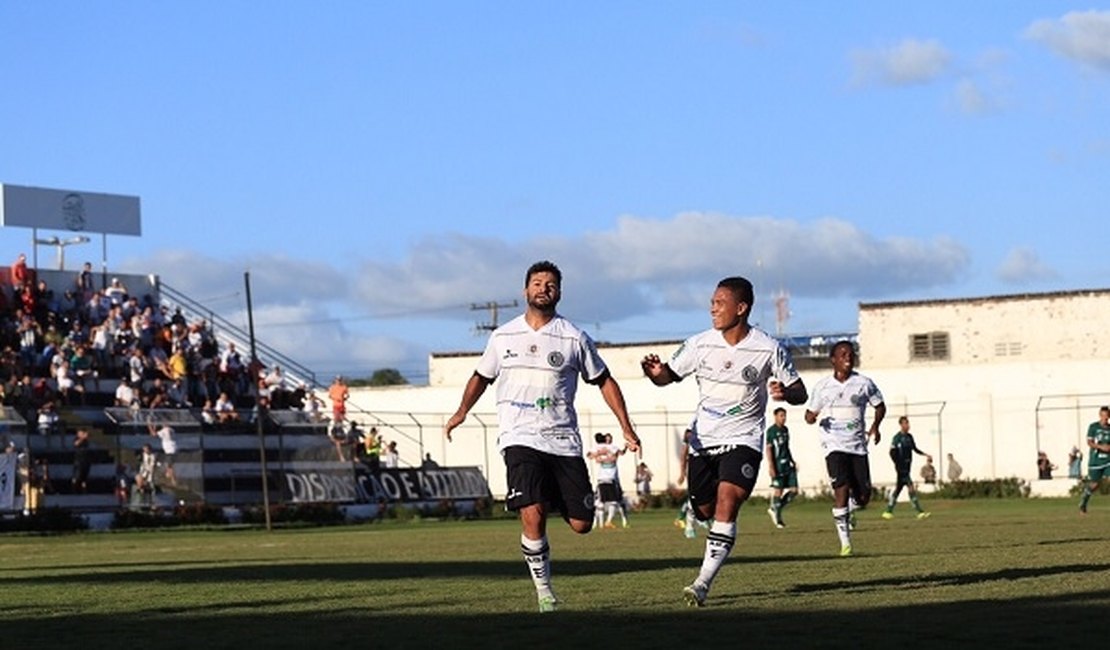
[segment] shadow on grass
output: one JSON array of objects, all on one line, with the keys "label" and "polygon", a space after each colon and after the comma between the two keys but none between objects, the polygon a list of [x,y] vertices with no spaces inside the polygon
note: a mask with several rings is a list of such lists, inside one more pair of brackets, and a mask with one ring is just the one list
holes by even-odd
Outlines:
[{"label": "shadow on grass", "polygon": [[[792,609],[788,598],[779,609],[744,611],[743,607],[714,607],[692,610],[675,606],[662,611],[565,611],[544,615],[530,613],[433,615],[373,610],[357,603],[334,612],[303,615],[258,613],[267,603],[255,601],[253,611],[212,613],[201,609],[106,617],[72,616],[62,619],[23,618],[6,613],[3,635],[17,647],[54,648],[112,648],[138,645],[163,650],[190,649],[383,648],[481,648],[485,650],[541,648],[637,648],[853,648],[991,648],[1100,647],[1105,637],[1097,618],[1110,609],[1110,589],[1044,597],[937,603],[897,603],[860,612]],[[458,600],[460,594],[443,594],[444,600]]]}]

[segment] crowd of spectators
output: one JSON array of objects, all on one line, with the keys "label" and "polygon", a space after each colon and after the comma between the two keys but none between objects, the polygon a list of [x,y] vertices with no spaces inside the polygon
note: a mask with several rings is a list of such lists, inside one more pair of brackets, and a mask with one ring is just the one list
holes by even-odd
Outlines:
[{"label": "crowd of spectators", "polygon": [[[244,357],[232,342],[222,347],[205,319],[188,322],[179,307],[172,312],[149,294],[136,296],[116,277],[103,290],[95,289],[88,262],[67,287],[50,287],[27,267],[23,253],[10,268],[11,286],[0,289],[0,402],[15,409],[43,433],[55,430],[58,406],[107,405],[139,409],[162,408],[193,408],[211,412],[215,423],[238,420],[240,411],[263,405],[269,408],[304,408],[308,395],[304,384],[290,390],[279,367],[265,368],[260,362]],[[107,380],[117,388],[101,392]],[[97,403],[91,400],[92,393],[102,396]]]}]

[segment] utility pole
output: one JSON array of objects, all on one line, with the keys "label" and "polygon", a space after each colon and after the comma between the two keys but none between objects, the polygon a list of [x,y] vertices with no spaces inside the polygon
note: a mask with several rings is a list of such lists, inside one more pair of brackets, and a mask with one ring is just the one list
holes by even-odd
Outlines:
[{"label": "utility pole", "polygon": [[476,303],[472,303],[470,307],[471,311],[486,310],[490,312],[490,322],[486,323],[478,323],[475,327],[477,333],[495,330],[499,325],[499,310],[506,308],[515,308],[519,304],[515,299],[510,303],[498,303],[494,301],[490,301],[483,304]]}]

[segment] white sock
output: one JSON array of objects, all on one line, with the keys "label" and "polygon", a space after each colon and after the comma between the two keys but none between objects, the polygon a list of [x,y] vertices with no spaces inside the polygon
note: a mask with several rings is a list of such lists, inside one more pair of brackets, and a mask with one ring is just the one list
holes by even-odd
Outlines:
[{"label": "white sock", "polygon": [[848,519],[850,508],[837,508],[833,507],[832,512],[837,532],[842,547],[850,545],[850,529]]},{"label": "white sock", "polygon": [[706,547],[702,565],[696,581],[708,588],[729,555],[735,542],[736,534],[738,526],[737,522],[726,522],[714,521],[707,536]]},{"label": "white sock", "polygon": [[627,521],[628,523],[627,517],[626,510],[623,504],[619,504],[619,510],[623,526],[627,527]]},{"label": "white sock", "polygon": [[850,497],[848,504],[847,511],[849,514],[859,509],[860,507],[858,503],[854,497]]},{"label": "white sock", "polygon": [[521,534],[521,551],[535,586],[538,596],[553,596],[551,588],[550,551],[546,536],[536,540],[529,539]]}]

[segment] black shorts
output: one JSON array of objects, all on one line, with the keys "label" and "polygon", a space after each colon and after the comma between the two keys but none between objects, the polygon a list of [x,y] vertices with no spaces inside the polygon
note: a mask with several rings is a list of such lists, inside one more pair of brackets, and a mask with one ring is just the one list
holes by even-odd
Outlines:
[{"label": "black shorts", "polygon": [[872,487],[869,469],[868,456],[839,452],[831,452],[826,457],[827,470],[834,489],[847,485],[851,493],[858,496],[863,495],[869,498]]},{"label": "black shorts", "polygon": [[511,511],[517,511],[526,506],[538,503],[546,504],[548,511],[560,511],[565,519],[592,521],[594,516],[594,496],[586,463],[582,457],[567,457],[554,455],[523,446],[512,446],[505,449],[503,455],[506,464],[508,492],[506,498],[506,508]]},{"label": "black shorts", "polygon": [[603,503],[620,502],[624,499],[621,488],[619,484],[611,482],[598,483],[598,491],[600,498]]},{"label": "black shorts", "polygon": [[716,503],[718,483],[723,481],[737,485],[750,494],[758,477],[760,464],[763,457],[761,453],[746,446],[738,445],[733,447],[724,447],[708,448],[701,450],[697,456],[691,455],[688,460],[688,483],[691,503],[698,513],[697,506]]}]

